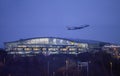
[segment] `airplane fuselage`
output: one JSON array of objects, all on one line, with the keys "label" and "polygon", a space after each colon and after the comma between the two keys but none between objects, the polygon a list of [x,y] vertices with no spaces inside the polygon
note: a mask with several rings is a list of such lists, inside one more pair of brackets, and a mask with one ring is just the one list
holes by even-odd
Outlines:
[{"label": "airplane fuselage", "polygon": [[79,26],[75,27],[77,26],[73,27],[67,27],[68,30],[73,30],[82,29],[86,27],[89,27],[91,25],[81,25],[83,26]]}]

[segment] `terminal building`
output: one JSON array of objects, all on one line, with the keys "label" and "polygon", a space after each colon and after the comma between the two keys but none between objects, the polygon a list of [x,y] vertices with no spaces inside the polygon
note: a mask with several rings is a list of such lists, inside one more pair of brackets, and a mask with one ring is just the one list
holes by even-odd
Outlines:
[{"label": "terminal building", "polygon": [[100,48],[105,44],[104,42],[92,41],[88,40],[72,39],[63,38],[53,37],[37,37],[35,38],[21,39],[17,41],[7,42],[4,43],[5,47],[5,49],[8,53],[9,54],[37,54],[41,53],[46,55],[55,54],[77,54],[90,51],[90,49],[93,49]]},{"label": "terminal building", "polygon": [[108,53],[112,55],[114,57],[118,59],[120,59],[120,45],[118,44],[108,44],[110,45],[106,45],[103,47],[103,51],[104,50]]}]

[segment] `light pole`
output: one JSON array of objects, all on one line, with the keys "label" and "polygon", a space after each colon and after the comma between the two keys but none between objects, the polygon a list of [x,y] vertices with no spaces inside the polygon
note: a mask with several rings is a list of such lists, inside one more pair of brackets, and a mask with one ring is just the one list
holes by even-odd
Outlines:
[{"label": "light pole", "polygon": [[[55,67],[53,66],[53,76],[55,76]],[[55,63],[55,57],[53,57],[53,65]]]},{"label": "light pole", "polygon": [[112,62],[110,62],[110,70],[111,76],[113,76],[112,73],[112,65],[113,67]]},{"label": "light pole", "polygon": [[66,76],[68,76],[68,60],[65,61],[66,65]]}]

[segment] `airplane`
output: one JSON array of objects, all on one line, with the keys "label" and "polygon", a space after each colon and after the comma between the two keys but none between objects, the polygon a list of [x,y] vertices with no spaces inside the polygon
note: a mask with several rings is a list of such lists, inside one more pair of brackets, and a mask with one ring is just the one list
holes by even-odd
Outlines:
[{"label": "airplane", "polygon": [[72,26],[74,27],[70,26],[72,27],[67,27],[68,30],[76,30],[85,28],[91,26],[89,25],[82,25],[80,26]]}]

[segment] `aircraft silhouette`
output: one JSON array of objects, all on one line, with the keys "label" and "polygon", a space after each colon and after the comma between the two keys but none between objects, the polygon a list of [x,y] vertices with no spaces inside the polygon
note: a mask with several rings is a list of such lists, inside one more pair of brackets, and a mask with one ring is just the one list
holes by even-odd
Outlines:
[{"label": "aircraft silhouette", "polygon": [[66,28],[69,30],[76,30],[85,28],[91,26],[89,25],[82,25],[78,26],[72,26]]}]

